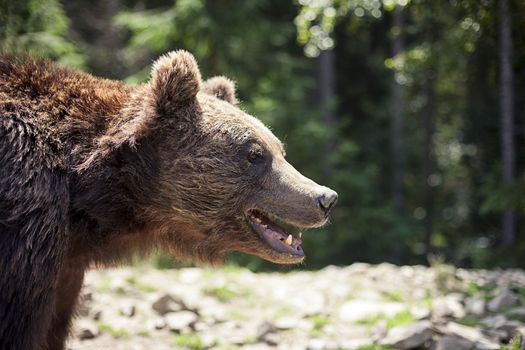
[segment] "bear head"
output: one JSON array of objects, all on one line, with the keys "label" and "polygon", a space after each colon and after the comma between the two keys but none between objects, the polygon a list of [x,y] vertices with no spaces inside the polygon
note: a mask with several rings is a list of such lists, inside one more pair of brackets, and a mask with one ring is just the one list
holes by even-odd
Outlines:
[{"label": "bear head", "polygon": [[[187,52],[180,50],[161,57],[153,65],[150,82],[136,88],[117,120],[111,125],[107,134],[99,140],[98,157],[125,146],[137,153],[147,152],[129,173],[142,174],[136,167],[154,168],[146,182],[143,176],[137,175],[134,198],[139,204],[135,214],[154,229],[158,244],[177,255],[213,262],[219,260],[229,251],[238,251],[253,254],[276,263],[300,263],[304,258],[300,232],[290,232],[284,226],[303,228],[320,227],[327,222],[329,213],[338,198],[333,190],[319,185],[302,175],[286,161],[283,144],[262,122],[239,108],[233,81],[223,77],[215,77],[203,82],[195,58]],[[156,154],[155,159],[151,160],[151,154]]]}]

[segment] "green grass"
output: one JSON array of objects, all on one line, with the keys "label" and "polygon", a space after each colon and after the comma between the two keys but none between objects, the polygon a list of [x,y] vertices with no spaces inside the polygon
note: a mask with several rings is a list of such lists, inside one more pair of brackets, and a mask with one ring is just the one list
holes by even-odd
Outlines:
[{"label": "green grass", "polygon": [[471,327],[476,327],[480,325],[482,325],[481,324],[480,320],[472,316],[465,316],[465,317],[459,320],[457,320],[457,322],[463,325]]},{"label": "green grass", "polygon": [[177,348],[191,350],[202,350],[206,349],[201,339],[197,334],[192,333],[190,334],[186,334],[178,335],[173,337],[173,345],[177,347]]},{"label": "green grass", "polygon": [[389,347],[380,345],[372,344],[371,345],[367,345],[359,347],[357,350],[396,350],[393,348]]},{"label": "green grass", "polygon": [[146,329],[142,329],[137,332],[137,335],[144,337],[148,337],[150,336],[150,332]]},{"label": "green grass", "polygon": [[224,302],[228,302],[237,297],[239,293],[230,288],[226,286],[223,286],[219,287],[211,287],[205,288],[204,293],[207,295],[212,296],[218,299],[219,301]]},{"label": "green grass", "polygon": [[520,350],[522,349],[521,344],[521,336],[518,335],[511,340],[508,345],[502,346],[500,350]]},{"label": "green grass", "polygon": [[382,320],[386,320],[386,325],[388,329],[398,326],[410,324],[416,321],[408,309],[395,314],[394,316],[388,317],[382,314],[376,314],[360,320],[355,323],[362,325],[371,326],[375,325],[378,321]]},{"label": "green grass", "polygon": [[318,337],[322,335],[323,333],[323,328],[331,322],[331,321],[327,316],[321,315],[315,315],[308,318],[313,322],[313,327],[311,331],[310,330],[310,335],[313,337]]},{"label": "green grass", "polygon": [[105,332],[111,335],[116,338],[128,337],[129,335],[128,331],[124,329],[120,329],[114,328],[110,325],[106,323],[100,323],[96,324],[100,330]]},{"label": "green grass", "polygon": [[387,301],[397,302],[401,302],[404,301],[404,296],[402,292],[403,291],[388,291],[384,293],[384,296]]},{"label": "green grass", "polygon": [[131,276],[133,277],[128,277],[126,280],[127,283],[137,289],[144,292],[154,292],[158,290],[155,286],[145,283],[142,282],[138,280],[135,277]]},{"label": "green grass", "polygon": [[518,294],[520,294],[524,299],[525,297],[525,287],[522,287],[518,289]]},{"label": "green grass", "polygon": [[102,280],[96,287],[97,292],[102,293],[107,293],[111,291],[111,283],[110,279],[106,278]]},{"label": "green grass", "polygon": [[467,284],[467,286],[465,292],[468,296],[473,297],[478,296],[476,297],[481,297],[482,299],[486,301],[490,299],[490,295],[495,287],[488,285],[479,285],[472,281]]},{"label": "green grass", "polygon": [[506,317],[510,320],[519,321],[523,323],[525,323],[525,315],[507,315]]}]

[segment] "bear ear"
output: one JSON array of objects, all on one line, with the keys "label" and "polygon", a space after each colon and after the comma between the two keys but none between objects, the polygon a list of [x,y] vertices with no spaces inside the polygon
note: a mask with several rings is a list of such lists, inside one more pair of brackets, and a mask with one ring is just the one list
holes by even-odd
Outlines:
[{"label": "bear ear", "polygon": [[235,84],[233,81],[223,76],[218,76],[210,78],[203,83],[202,92],[212,95],[233,105],[237,105],[238,101],[236,97]]},{"label": "bear ear", "polygon": [[154,62],[151,74],[151,85],[154,95],[157,112],[162,113],[168,113],[179,107],[191,102],[196,96],[200,89],[201,79],[201,75],[194,56],[185,50],[176,50],[168,53],[162,56]]}]

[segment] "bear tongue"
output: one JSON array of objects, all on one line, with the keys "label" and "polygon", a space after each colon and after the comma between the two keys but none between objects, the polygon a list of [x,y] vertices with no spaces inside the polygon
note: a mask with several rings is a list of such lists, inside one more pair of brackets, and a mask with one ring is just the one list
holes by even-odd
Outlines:
[{"label": "bear tongue", "polygon": [[259,235],[274,249],[280,252],[287,253],[291,253],[295,255],[302,255],[304,254],[301,247],[302,240],[299,232],[298,236],[287,231],[283,228],[269,220],[267,217],[260,215],[250,215],[249,219],[252,226]]}]

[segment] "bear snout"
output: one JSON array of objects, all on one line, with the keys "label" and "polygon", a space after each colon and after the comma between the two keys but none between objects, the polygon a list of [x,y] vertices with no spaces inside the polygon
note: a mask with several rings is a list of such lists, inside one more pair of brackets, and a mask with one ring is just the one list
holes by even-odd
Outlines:
[{"label": "bear snout", "polygon": [[328,188],[326,188],[326,189],[318,198],[318,202],[320,210],[321,210],[325,217],[328,217],[332,209],[335,205],[337,201],[338,197],[338,194],[334,191]]}]

